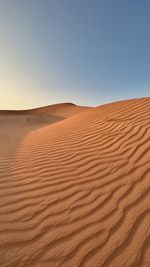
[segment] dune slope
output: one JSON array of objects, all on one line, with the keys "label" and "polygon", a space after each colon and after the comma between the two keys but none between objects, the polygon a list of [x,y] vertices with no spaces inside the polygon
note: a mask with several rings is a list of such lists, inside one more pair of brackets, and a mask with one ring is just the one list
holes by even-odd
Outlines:
[{"label": "dune slope", "polygon": [[9,123],[14,125],[19,123],[22,122],[22,124],[26,124],[23,126],[27,127],[26,122],[31,122],[30,124],[32,125],[36,123],[36,124],[47,123],[54,123],[70,117],[74,115],[82,112],[88,109],[92,109],[89,107],[80,106],[70,103],[59,103],[61,104],[56,104],[45,107],[38,108],[34,109],[24,110],[13,110],[15,111],[7,110],[0,110],[0,123],[5,122],[5,124],[8,124],[9,119]]},{"label": "dune slope", "polygon": [[[1,147],[0,158],[0,266],[6,266],[67,267],[76,267],[89,266],[98,267],[103,266],[120,267],[139,266],[150,267],[150,127],[150,98],[143,98],[113,103],[90,109],[66,119],[60,121],[54,124],[41,125],[40,123],[35,125],[30,124],[20,128],[18,123],[13,127],[5,122],[0,129],[0,143]],[[60,116],[64,111],[59,110],[59,114],[54,114]]]}]

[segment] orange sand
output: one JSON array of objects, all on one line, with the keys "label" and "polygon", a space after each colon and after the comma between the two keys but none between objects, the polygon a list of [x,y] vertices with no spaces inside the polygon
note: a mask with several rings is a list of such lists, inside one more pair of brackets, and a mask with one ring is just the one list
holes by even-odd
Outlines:
[{"label": "orange sand", "polygon": [[81,107],[71,104],[60,104],[34,110],[17,112],[0,112],[0,267],[12,266],[17,267],[81,267],[85,266],[92,267],[138,267],[150,267],[150,98],[143,98],[113,103],[94,108]]}]

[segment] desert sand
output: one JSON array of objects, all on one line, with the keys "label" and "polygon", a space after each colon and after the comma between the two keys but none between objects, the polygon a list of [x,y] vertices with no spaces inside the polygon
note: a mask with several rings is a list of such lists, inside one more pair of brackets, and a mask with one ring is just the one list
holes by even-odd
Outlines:
[{"label": "desert sand", "polygon": [[81,107],[69,103],[53,105],[48,107],[25,111],[0,111],[0,267],[6,267],[11,266],[16,267],[27,266],[40,267],[99,267],[103,266],[118,267],[150,267],[150,261],[150,98],[142,98],[112,103],[93,108]]}]

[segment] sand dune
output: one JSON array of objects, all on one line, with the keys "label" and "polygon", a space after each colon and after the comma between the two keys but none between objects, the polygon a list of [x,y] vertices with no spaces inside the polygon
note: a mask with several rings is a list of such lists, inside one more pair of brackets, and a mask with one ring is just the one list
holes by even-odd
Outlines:
[{"label": "sand dune", "polygon": [[120,267],[139,266],[150,267],[150,98],[142,98],[113,103],[90,109],[69,104],[56,105],[41,109],[19,112],[0,112],[0,204],[0,266],[5,267],[9,266],[60,267],[80,267],[84,266],[93,267]]},{"label": "sand dune", "polygon": [[[45,107],[38,108],[34,109],[20,111],[2,110],[0,112],[0,123],[5,122],[3,123],[7,124],[9,119],[10,124],[15,124],[15,122],[20,123],[28,122],[30,121],[32,125],[35,122],[39,124],[42,123],[54,123],[56,122],[67,118],[82,112],[88,109],[92,109],[89,107],[80,106],[70,103],[59,103],[61,104],[56,104]],[[25,123],[25,127],[27,126]]]}]

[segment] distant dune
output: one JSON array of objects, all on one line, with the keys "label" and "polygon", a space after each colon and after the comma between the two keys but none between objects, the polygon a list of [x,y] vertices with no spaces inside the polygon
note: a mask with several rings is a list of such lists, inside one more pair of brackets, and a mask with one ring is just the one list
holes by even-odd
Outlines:
[{"label": "distant dune", "polygon": [[0,267],[81,267],[85,266],[92,267],[150,267],[150,261],[150,98],[142,98],[111,103],[94,108],[76,106],[70,103],[61,104],[25,111],[0,111]]},{"label": "distant dune", "polygon": [[[34,109],[18,111],[17,110],[13,111],[9,110],[0,110],[0,116],[1,122],[4,121],[7,123],[10,118],[12,123],[12,124],[20,122],[24,123],[24,121],[33,123],[35,122],[40,124],[41,123],[54,123],[72,116],[78,113],[85,111],[85,110],[90,108],[91,107],[78,106],[74,104],[70,103],[59,103],[61,104],[56,104],[44,107]],[[25,122],[25,127],[27,126]],[[7,115],[7,119],[6,121],[6,117]]]}]

